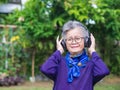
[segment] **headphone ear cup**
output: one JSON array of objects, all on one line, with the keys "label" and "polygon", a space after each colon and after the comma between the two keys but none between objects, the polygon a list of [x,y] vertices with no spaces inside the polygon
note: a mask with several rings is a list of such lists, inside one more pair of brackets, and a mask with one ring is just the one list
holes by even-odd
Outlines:
[{"label": "headphone ear cup", "polygon": [[91,36],[89,32],[89,37],[85,37],[84,42],[85,47],[89,48],[91,45],[91,37],[90,39]]},{"label": "headphone ear cup", "polygon": [[87,47],[88,46],[87,43],[88,40],[87,39],[89,38],[85,37],[84,40],[84,46]]},{"label": "headphone ear cup", "polygon": [[91,45],[91,38],[89,36],[87,43],[87,44],[88,49]]},{"label": "headphone ear cup", "polygon": [[61,43],[61,44],[64,50],[67,50],[65,41],[63,39]]}]

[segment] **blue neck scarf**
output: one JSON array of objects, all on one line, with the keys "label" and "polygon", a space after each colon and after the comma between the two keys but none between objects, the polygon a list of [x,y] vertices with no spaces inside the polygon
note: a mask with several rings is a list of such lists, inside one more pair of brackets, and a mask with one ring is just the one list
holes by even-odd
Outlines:
[{"label": "blue neck scarf", "polygon": [[65,58],[68,68],[69,72],[68,70],[68,81],[69,83],[73,81],[73,79],[79,77],[80,75],[80,69],[84,68],[85,67],[87,62],[88,62],[88,55],[87,55],[85,50],[84,49],[82,53],[77,55],[74,57],[70,57],[70,53],[68,52],[65,57]]}]

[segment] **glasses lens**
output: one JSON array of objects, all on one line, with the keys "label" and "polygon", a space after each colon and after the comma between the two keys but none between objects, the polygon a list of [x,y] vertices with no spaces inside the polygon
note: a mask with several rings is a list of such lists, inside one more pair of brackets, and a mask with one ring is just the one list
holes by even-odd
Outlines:
[{"label": "glasses lens", "polygon": [[82,41],[83,37],[75,37],[77,38],[72,39],[74,38],[69,38],[65,40],[69,43],[72,43],[73,41],[74,39],[74,41],[79,43],[80,42]]}]

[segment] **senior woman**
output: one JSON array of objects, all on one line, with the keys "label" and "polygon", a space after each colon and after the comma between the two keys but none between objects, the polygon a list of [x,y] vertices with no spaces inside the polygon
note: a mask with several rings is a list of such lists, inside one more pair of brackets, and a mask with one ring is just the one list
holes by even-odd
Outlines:
[{"label": "senior woman", "polygon": [[[57,37],[56,44],[57,49],[40,68],[41,72],[42,72],[48,77],[54,81],[54,83],[53,90],[93,90],[95,84],[107,75],[109,74],[109,71],[107,67],[103,61],[97,53],[95,49],[95,39],[93,35],[91,34],[90,37],[88,31],[87,29],[83,24],[78,21],[74,21],[76,20],[72,21],[69,21],[64,24],[62,32],[62,39],[59,40],[59,37]],[[66,52],[65,56],[63,55],[64,51],[64,49],[62,45],[61,44],[62,41],[64,41],[66,48],[67,52]],[[89,42],[90,45],[86,45],[87,43],[89,38],[89,36],[91,40],[91,45]],[[86,48],[88,49],[86,52]],[[89,52],[89,57],[88,55]],[[87,42],[86,40],[87,38]]]}]

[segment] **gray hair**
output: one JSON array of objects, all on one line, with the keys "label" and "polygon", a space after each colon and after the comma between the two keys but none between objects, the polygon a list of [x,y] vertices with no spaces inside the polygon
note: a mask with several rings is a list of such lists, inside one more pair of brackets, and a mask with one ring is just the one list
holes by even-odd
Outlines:
[{"label": "gray hair", "polygon": [[77,21],[73,20],[75,21],[71,21],[71,20],[67,22],[63,25],[62,32],[62,36],[64,40],[65,38],[66,32],[72,29],[76,28],[80,28],[81,32],[82,30],[83,37],[89,37],[89,33],[87,27],[82,24],[81,22]]}]

